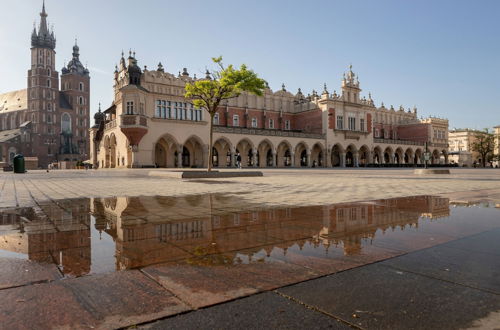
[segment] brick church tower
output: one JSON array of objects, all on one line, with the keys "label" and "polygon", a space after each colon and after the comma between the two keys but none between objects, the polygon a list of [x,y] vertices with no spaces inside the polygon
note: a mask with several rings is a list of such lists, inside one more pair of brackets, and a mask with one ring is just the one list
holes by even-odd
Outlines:
[{"label": "brick church tower", "polygon": [[57,116],[59,101],[59,75],[55,68],[55,53],[56,40],[53,31],[49,31],[47,24],[47,14],[45,10],[45,4],[43,4],[38,32],[34,26],[31,38],[31,67],[28,71],[27,93],[28,101],[28,108],[25,117],[25,121],[31,121],[32,129],[32,134],[37,137],[32,144],[32,153],[37,155],[40,164],[46,164],[54,160],[53,157],[57,152]]},{"label": "brick church tower", "polygon": [[24,120],[31,121],[32,135],[38,137],[33,140],[31,154],[36,155],[40,165],[44,167],[51,162],[64,161],[87,160],[89,152],[87,140],[89,123],[90,81],[89,71],[81,63],[79,57],[79,48],[76,42],[73,48],[72,59],[62,70],[61,81],[61,89],[59,89],[59,73],[55,69],[56,41],[54,31],[50,31],[47,24],[47,14],[43,3],[39,28],[34,27],[31,38],[31,67],[28,71],[27,109]]}]

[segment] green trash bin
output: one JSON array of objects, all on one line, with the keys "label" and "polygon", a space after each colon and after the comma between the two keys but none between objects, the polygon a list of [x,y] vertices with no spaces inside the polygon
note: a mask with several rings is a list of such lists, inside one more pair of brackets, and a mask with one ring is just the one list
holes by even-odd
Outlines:
[{"label": "green trash bin", "polygon": [[25,167],[25,163],[24,156],[20,154],[16,154],[18,155],[14,156],[13,161],[14,173],[24,173],[26,172]]}]

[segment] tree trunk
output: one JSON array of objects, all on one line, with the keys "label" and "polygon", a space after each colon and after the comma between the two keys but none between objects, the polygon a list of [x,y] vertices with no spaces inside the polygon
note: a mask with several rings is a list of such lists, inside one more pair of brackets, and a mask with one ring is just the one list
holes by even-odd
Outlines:
[{"label": "tree trunk", "polygon": [[213,143],[213,120],[215,113],[216,112],[210,112],[209,115],[210,113],[209,131],[210,129],[209,136],[209,142],[208,159],[208,163],[207,170],[209,173],[212,169],[212,165],[213,159],[212,161]]}]

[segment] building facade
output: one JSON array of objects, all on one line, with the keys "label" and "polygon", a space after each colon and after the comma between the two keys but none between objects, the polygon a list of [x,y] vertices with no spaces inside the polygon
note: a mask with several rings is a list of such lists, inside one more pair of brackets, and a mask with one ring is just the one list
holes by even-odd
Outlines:
[{"label": "building facade", "polygon": [[449,156],[450,162],[456,163],[460,166],[465,167],[469,167],[482,166],[482,156],[478,152],[474,151],[472,147],[473,143],[477,140],[477,136],[487,134],[483,131],[481,131],[470,129],[456,129],[449,132]]},{"label": "building facade", "polygon": [[[90,79],[89,72],[82,64],[79,58],[79,48],[75,41],[73,49],[72,58],[67,65],[62,68],[60,77],[56,67],[55,55],[56,39],[54,35],[54,31],[50,31],[47,25],[47,13],[43,4],[38,30],[34,27],[31,37],[31,65],[27,74],[27,89],[0,94],[0,135],[6,136],[0,140],[0,161],[9,164],[16,153],[21,153],[26,156],[38,157],[39,166],[44,168],[49,164],[56,161],[71,160],[88,160],[88,140],[90,89]],[[9,139],[10,136],[22,137],[17,139]],[[10,130],[9,134],[2,133]]]},{"label": "building facade", "polygon": [[[448,162],[448,120],[438,118],[418,119],[416,109],[376,107],[371,96],[363,97],[357,76],[350,67],[342,80],[341,92],[330,93],[325,85],[321,93],[314,92],[306,96],[299,90],[295,95],[286,90],[284,84],[281,90],[274,92],[267,87],[263,96],[243,94],[220,107],[214,119],[213,165],[217,167],[235,167],[236,154],[241,154],[243,167],[312,167],[409,166],[423,164],[426,144],[431,155],[430,164],[444,164]],[[114,76],[114,100],[111,106],[103,112],[99,111],[95,117],[96,124],[90,129],[91,147],[91,160],[97,168],[150,167],[207,167],[209,133],[208,114],[201,109],[197,109],[183,97],[185,85],[199,78],[190,76],[186,69],[176,75],[166,72],[160,62],[156,70],[140,69],[134,54],[130,53],[127,61],[122,54]]]},{"label": "building facade", "polygon": [[494,151],[495,158],[494,161],[494,166],[496,167],[500,167],[500,125],[494,127],[494,132],[493,130],[495,144]]}]

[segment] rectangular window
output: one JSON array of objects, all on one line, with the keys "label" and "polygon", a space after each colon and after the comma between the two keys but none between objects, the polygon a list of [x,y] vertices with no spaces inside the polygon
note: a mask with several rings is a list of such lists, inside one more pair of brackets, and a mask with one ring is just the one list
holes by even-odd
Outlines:
[{"label": "rectangular window", "polygon": [[352,131],[356,130],[356,118],[352,117],[348,117],[348,129]]},{"label": "rectangular window", "polygon": [[380,130],[377,128],[376,127],[375,132],[374,134],[376,138],[379,138],[380,136]]},{"label": "rectangular window", "polygon": [[364,131],[363,132],[365,131],[365,119],[361,118],[363,119],[360,119],[360,131]]},{"label": "rectangular window", "polygon": [[253,117],[255,118],[252,118],[252,124],[251,124],[253,128],[256,128],[258,125],[257,118]]},{"label": "rectangular window", "polygon": [[132,101],[127,101],[126,104],[126,114],[133,114],[134,112],[134,102]]},{"label": "rectangular window", "polygon": [[238,127],[239,125],[239,116],[237,115],[233,115],[233,125],[234,127]]},{"label": "rectangular window", "polygon": [[290,120],[286,120],[285,123],[285,130],[290,130]]},{"label": "rectangular window", "polygon": [[269,119],[269,129],[274,129],[274,120],[273,119]]},{"label": "rectangular window", "polygon": [[213,125],[219,125],[219,115],[220,114],[216,113],[213,118]]},{"label": "rectangular window", "polygon": [[338,129],[342,130],[343,128],[343,116],[337,116],[337,129]]},{"label": "rectangular window", "polygon": [[156,105],[155,117],[159,118],[163,117],[161,116],[162,108],[162,104],[161,100],[157,100]]}]

